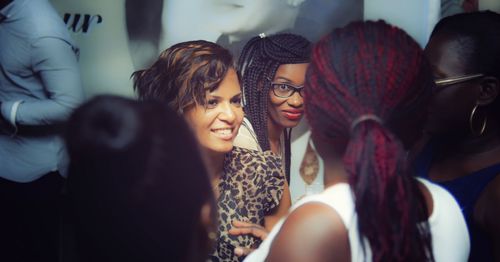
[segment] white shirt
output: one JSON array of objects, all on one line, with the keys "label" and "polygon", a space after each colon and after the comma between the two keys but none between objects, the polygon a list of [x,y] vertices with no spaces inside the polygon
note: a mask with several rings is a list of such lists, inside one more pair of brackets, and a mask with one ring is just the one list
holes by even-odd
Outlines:
[{"label": "white shirt", "polygon": [[[433,202],[433,210],[428,220],[429,225],[432,238],[432,245],[435,261],[439,262],[458,261],[467,261],[469,256],[470,248],[470,242],[466,224],[459,207],[452,195],[447,191],[439,186],[423,179],[417,179],[430,191]],[[348,232],[351,255],[351,261],[365,261],[358,231],[357,215],[355,212],[354,200],[350,186],[346,183],[340,183],[326,189],[323,193],[305,198],[300,201],[290,209],[290,212],[307,203],[318,202],[325,204],[335,210],[341,218]],[[274,239],[279,232],[286,218],[282,218],[275,226],[267,237],[262,243],[259,248],[249,255],[244,261],[247,262],[264,261],[269,253],[271,245]],[[366,261],[372,261],[370,246],[365,244],[367,257]]]}]

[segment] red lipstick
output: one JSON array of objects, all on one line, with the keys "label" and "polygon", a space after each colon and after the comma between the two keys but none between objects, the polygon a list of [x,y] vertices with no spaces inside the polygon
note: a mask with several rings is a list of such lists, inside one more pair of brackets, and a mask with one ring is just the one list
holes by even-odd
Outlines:
[{"label": "red lipstick", "polygon": [[302,116],[303,112],[302,110],[290,109],[286,110],[283,110],[283,114],[285,117],[286,118],[293,121],[300,120]]}]

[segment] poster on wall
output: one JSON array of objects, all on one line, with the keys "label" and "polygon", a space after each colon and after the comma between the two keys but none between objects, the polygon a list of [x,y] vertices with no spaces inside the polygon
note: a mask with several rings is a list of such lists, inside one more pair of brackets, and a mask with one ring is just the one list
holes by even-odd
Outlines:
[{"label": "poster on wall", "polygon": [[448,16],[459,13],[477,11],[478,9],[479,4],[479,0],[442,0],[441,3],[441,16],[442,18]]},{"label": "poster on wall", "polygon": [[132,96],[133,92],[130,76],[134,71],[149,66],[157,57],[161,51],[178,42],[202,39],[218,43],[232,51],[236,60],[244,44],[252,37],[264,33],[268,35],[281,32],[289,32],[302,35],[312,41],[316,41],[323,35],[334,28],[342,26],[354,20],[363,20],[363,0],[338,1],[326,0],[149,0],[50,0],[61,15],[80,48],[80,62],[84,84],[87,96],[104,93],[109,93]]}]

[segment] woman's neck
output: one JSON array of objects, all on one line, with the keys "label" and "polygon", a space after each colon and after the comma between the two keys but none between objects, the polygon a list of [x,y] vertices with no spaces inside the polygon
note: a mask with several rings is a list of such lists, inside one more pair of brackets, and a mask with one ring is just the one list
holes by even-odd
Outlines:
[{"label": "woman's neck", "polygon": [[332,157],[325,158],[323,162],[324,164],[324,182],[325,188],[332,186],[339,183],[348,183],[348,176],[346,171],[345,170],[343,162],[341,157],[336,157],[332,156]]},{"label": "woman's neck", "polygon": [[268,133],[268,137],[272,153],[276,153],[276,154],[280,152],[281,148],[280,140],[282,135],[285,128],[275,122],[269,117],[268,118],[267,128]]},{"label": "woman's neck", "polygon": [[207,159],[206,163],[209,174],[211,174],[213,179],[219,179],[223,171],[223,167],[225,154],[223,153],[215,152],[207,150],[206,150],[205,154],[207,158]]},{"label": "woman's neck", "polygon": [[484,153],[487,153],[500,147],[500,139],[498,125],[492,122],[481,136],[467,135],[469,136],[462,137],[462,139],[450,139],[444,144],[446,148],[447,154],[451,154],[461,156],[472,156]]}]

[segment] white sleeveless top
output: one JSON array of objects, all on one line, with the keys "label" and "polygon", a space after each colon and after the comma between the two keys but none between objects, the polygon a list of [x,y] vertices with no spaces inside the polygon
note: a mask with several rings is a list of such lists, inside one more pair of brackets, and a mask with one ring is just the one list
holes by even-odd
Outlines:
[{"label": "white sleeveless top", "polygon": [[[451,194],[443,188],[423,179],[417,179],[430,191],[433,201],[433,210],[428,220],[429,225],[432,237],[432,245],[435,261],[439,262],[458,261],[467,261],[470,249],[470,242],[466,224],[461,211],[458,205]],[[351,261],[365,261],[361,243],[358,232],[357,216],[355,212],[353,196],[348,183],[341,183],[327,188],[323,193],[304,198],[291,208],[290,212],[307,203],[318,202],[325,204],[335,210],[342,220],[348,232],[349,241],[351,253]],[[270,233],[257,250],[252,253],[244,260],[245,262],[264,261],[269,253],[271,245],[274,239],[279,232],[286,218],[282,218],[275,226]],[[366,241],[366,261],[372,261],[370,247]]]}]

